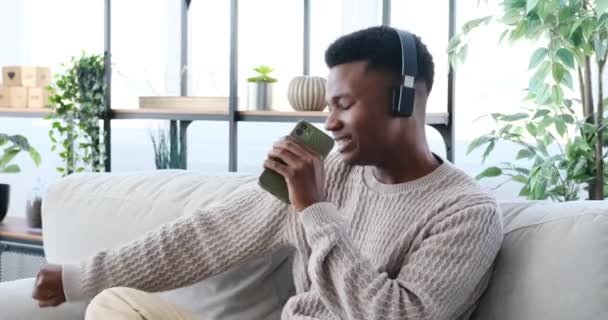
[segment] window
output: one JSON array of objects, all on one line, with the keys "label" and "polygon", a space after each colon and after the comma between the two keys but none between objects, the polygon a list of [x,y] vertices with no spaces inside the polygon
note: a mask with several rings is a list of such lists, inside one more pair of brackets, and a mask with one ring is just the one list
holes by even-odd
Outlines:
[{"label": "window", "polygon": [[287,99],[287,90],[290,79],[303,73],[303,6],[301,0],[266,0],[262,1],[239,1],[239,16],[238,79],[239,109],[247,110],[247,78],[256,75],[252,69],[260,65],[268,65],[276,70],[270,75],[279,80],[273,87],[273,108],[279,110],[292,110]]},{"label": "window", "polygon": [[328,70],[325,63],[324,54],[328,46],[339,37],[343,35],[354,31],[381,24],[381,16],[382,8],[380,0],[369,0],[331,1],[311,0],[311,66],[310,70],[312,75],[317,76],[327,77]]},{"label": "window", "polygon": [[230,43],[230,1],[192,1],[189,11],[189,38],[188,43],[189,47],[188,76],[189,80],[188,89],[188,94],[194,96],[216,96],[229,97]]},{"label": "window", "polygon": [[[180,94],[180,26],[181,9],[179,1],[152,0],[132,0],[128,1],[112,1],[112,61],[113,65],[112,80],[112,108],[135,109],[139,106],[138,97],[150,95],[157,96],[161,95],[176,96]],[[103,18],[102,9],[95,14]],[[103,28],[103,21],[99,23]]]},{"label": "window", "polygon": [[448,29],[449,25],[449,8],[447,0],[441,3],[444,5],[438,5],[437,1],[392,0],[391,5],[391,25],[397,28],[407,30],[421,37],[422,42],[426,44],[433,57],[435,65],[435,79],[432,92],[427,103],[427,112],[447,112],[447,106],[448,57],[446,52],[449,39]]}]

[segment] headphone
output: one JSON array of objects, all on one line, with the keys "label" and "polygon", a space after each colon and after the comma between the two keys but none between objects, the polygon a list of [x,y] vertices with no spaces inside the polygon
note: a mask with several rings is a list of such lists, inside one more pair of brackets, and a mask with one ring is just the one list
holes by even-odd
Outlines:
[{"label": "headphone", "polygon": [[394,29],[398,35],[400,43],[402,64],[399,87],[393,90],[393,98],[392,111],[394,115],[402,117],[409,117],[413,114],[415,92],[414,83],[418,75],[418,69],[417,48],[414,35],[409,32],[402,30]]}]

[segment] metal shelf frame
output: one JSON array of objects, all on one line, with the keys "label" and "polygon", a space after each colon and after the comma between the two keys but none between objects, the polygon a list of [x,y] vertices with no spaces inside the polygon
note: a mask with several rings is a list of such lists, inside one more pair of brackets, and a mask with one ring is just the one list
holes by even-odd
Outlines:
[{"label": "metal shelf frame", "polygon": [[[104,51],[106,94],[104,111],[102,115],[106,159],[105,170],[111,172],[111,121],[127,119],[159,119],[170,120],[170,131],[172,146],[179,140],[183,149],[180,167],[186,170],[187,152],[187,130],[192,121],[202,120],[209,121],[228,121],[229,149],[228,171],[233,172],[238,171],[238,123],[245,121],[268,122],[293,122],[303,119],[313,122],[325,122],[325,115],[318,112],[303,116],[299,114],[291,115],[287,112],[245,112],[237,110],[238,106],[238,20],[239,0],[230,0],[230,40],[229,103],[227,113],[207,113],[179,110],[174,112],[170,110],[146,111],[123,109],[112,109],[111,100],[112,77],[111,24],[111,8],[112,0],[104,0]],[[428,114],[426,123],[437,130],[443,138],[446,148],[446,154],[449,161],[454,161],[454,103],[455,87],[453,70],[449,66],[447,101],[447,113]],[[188,34],[188,13],[191,0],[181,0],[180,43],[180,96],[188,96]],[[311,4],[311,0],[302,0],[303,8],[302,22],[303,26],[303,75],[310,75]],[[28,117],[39,118],[48,115],[51,111],[39,110],[24,110],[18,111],[0,107],[0,117]],[[455,34],[456,18],[456,0],[449,0],[449,30],[447,30],[450,39]],[[391,0],[382,0],[382,25],[390,25],[391,13]]]}]

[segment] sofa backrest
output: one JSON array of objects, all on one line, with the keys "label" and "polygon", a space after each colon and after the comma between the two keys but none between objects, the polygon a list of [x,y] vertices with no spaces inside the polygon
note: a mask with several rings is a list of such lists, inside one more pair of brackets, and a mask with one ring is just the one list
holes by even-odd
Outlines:
[{"label": "sofa backrest", "polygon": [[[608,319],[608,209],[608,202],[594,201],[562,203],[532,202],[501,203],[505,226],[505,240],[496,262],[495,273],[474,317],[477,320],[571,319]],[[81,174],[73,175],[54,184],[43,202],[43,217],[45,249],[48,261],[62,263],[75,262],[99,250],[118,246],[183,215],[192,214],[195,209],[227,199],[240,191],[243,184],[255,182],[255,177],[232,174],[211,175],[174,170],[141,173]],[[285,262],[286,253],[280,253],[270,259],[260,259],[240,268],[235,269],[191,287],[164,293],[169,299],[211,319],[278,318],[282,301],[292,288],[290,268]],[[240,310],[242,313],[226,314],[227,310]],[[250,283],[248,288],[238,288],[240,283]],[[268,283],[282,284],[268,287]],[[267,317],[259,315],[273,313]]]},{"label": "sofa backrest", "polygon": [[[48,261],[55,263],[76,263],[100,250],[118,247],[181,216],[193,214],[197,209],[228,199],[242,190],[244,184],[255,183],[255,177],[235,174],[213,175],[176,170],[162,170],[151,172],[127,173],[95,173],[71,175],[52,185],[43,201],[43,236],[45,252]],[[161,293],[165,298],[206,319],[279,319],[282,305],[290,295],[293,288],[289,256],[290,252],[284,251],[265,258],[260,258],[189,287]]]},{"label": "sofa backrest", "polygon": [[563,203],[537,202],[501,203],[505,225],[505,240],[496,261],[495,272],[473,319],[480,320],[509,320],[540,319],[563,320],[570,319],[585,320],[608,319],[608,201],[582,201]]}]

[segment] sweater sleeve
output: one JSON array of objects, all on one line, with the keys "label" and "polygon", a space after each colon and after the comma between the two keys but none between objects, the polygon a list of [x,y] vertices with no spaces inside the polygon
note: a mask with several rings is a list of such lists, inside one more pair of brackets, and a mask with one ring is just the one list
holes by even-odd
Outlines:
[{"label": "sweater sleeve", "polygon": [[289,219],[288,207],[253,183],[236,199],[229,199],[225,205],[200,211],[191,216],[181,218],[146,234],[142,237],[116,249],[100,252],[76,265],[64,265],[62,274],[65,295],[68,301],[91,298],[104,289],[117,286],[125,286],[151,292],[163,291],[189,285],[226,270],[247,260],[271,254],[277,250],[288,245],[285,229]]},{"label": "sweater sleeve", "polygon": [[346,231],[346,225],[334,204],[325,202],[316,204],[302,211],[299,218],[304,227],[312,251],[308,267],[308,272],[312,282],[318,289],[325,305],[335,314],[344,319],[454,319],[470,307],[464,305],[483,283],[483,279],[490,271],[502,241],[502,222],[495,204],[478,204],[455,212],[432,226],[428,235],[418,248],[406,260],[398,275],[391,277],[385,272],[379,271],[361,254]]}]

